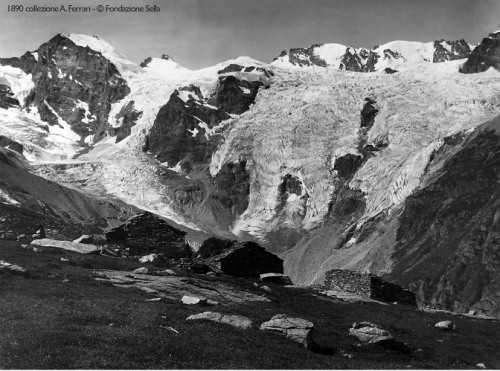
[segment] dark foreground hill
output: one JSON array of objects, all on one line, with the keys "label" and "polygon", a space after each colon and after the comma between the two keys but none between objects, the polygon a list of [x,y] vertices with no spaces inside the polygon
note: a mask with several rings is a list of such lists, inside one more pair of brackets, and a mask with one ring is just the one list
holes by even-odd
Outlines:
[{"label": "dark foreground hill", "polygon": [[[224,276],[199,275],[178,271],[172,282],[179,282],[180,292],[172,285],[166,298],[159,296],[157,292],[140,290],[135,286],[154,277],[151,272],[165,269],[166,265],[142,264],[134,260],[114,258],[100,255],[84,255],[42,247],[36,252],[13,241],[0,241],[0,261],[24,267],[25,272],[0,269],[0,369],[171,369],[323,369],[344,368],[365,369],[382,368],[386,369],[479,368],[483,365],[487,368],[500,368],[498,345],[500,341],[500,324],[496,321],[465,318],[444,313],[426,313],[410,307],[372,302],[352,302],[317,296],[312,290],[268,285],[271,290],[265,292],[254,285],[255,281]],[[314,322],[316,349],[312,351],[275,334],[259,331],[259,325],[277,314],[285,314]],[[401,349],[388,349],[378,345],[360,345],[357,339],[348,334],[352,323],[369,321],[380,325],[406,346]],[[186,322],[187,316],[206,311],[246,316],[256,324],[254,328],[243,330],[224,324],[202,321]],[[220,304],[209,307],[186,306],[180,300],[186,287],[191,287],[218,295]],[[102,278],[101,273],[123,271],[125,277],[134,277],[132,271],[141,266],[149,268],[150,273],[133,285],[117,287]],[[450,319],[456,324],[455,331],[444,331],[434,327],[436,322]],[[236,302],[243,292],[247,300]]]}]

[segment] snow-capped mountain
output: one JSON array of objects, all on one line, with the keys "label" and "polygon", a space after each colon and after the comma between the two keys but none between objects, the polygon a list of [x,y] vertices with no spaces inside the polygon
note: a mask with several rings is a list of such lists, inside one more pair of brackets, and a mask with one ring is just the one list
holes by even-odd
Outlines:
[{"label": "snow-capped mountain", "polygon": [[[115,51],[113,47],[97,37],[80,35],[58,35],[37,49],[18,58],[0,58],[0,145],[28,159],[31,172],[90,195],[117,198],[142,209],[157,213],[189,228],[214,235],[256,240],[284,257],[288,273],[297,284],[320,284],[329,268],[345,268],[387,274],[418,291],[420,302],[462,311],[472,308],[488,313],[499,313],[500,305],[494,294],[499,286],[496,237],[496,192],[497,120],[500,107],[497,33],[493,33],[472,51],[465,41],[424,43],[393,41],[370,50],[333,44],[317,45],[284,53],[270,64],[242,57],[200,70],[190,70],[177,64],[171,57],[148,58],[138,66]],[[0,198],[14,207],[22,207],[22,202],[0,183]],[[467,67],[471,64],[485,66],[478,70]],[[475,186],[485,191],[475,196]]]},{"label": "snow-capped mountain", "polygon": [[394,41],[375,47],[371,50],[364,48],[357,48],[334,43],[313,45],[306,49],[302,48],[295,48],[288,51],[283,51],[271,64],[285,68],[310,67],[330,67],[342,70],[358,72],[365,72],[384,71],[389,72],[396,68],[411,67],[419,63],[435,63],[467,58],[473,48],[462,39],[457,41],[436,40],[428,43],[405,41]]}]

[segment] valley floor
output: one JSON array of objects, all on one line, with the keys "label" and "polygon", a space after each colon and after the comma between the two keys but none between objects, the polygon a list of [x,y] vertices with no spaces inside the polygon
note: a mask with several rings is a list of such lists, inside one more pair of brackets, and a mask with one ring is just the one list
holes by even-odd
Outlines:
[{"label": "valley floor", "polygon": [[[213,277],[178,271],[179,277],[196,285],[210,288],[227,287],[264,300],[229,303],[211,307],[185,306],[179,299],[164,297],[156,301],[147,301],[156,295],[133,288],[116,287],[107,282],[95,279],[99,270],[111,270],[129,272],[141,266],[151,269],[166,269],[153,263],[141,264],[137,261],[94,255],[84,255],[47,248],[37,252],[22,247],[18,242],[0,241],[0,260],[24,267],[26,272],[12,272],[0,268],[0,369],[168,369],[172,368],[185,369],[383,369],[477,368],[481,362],[487,368],[500,368],[498,349],[500,342],[500,322],[457,317],[444,313],[425,313],[409,307],[362,302],[350,303],[337,299],[316,297],[310,290],[270,285],[272,293],[264,293],[253,285],[254,281],[224,276]],[[315,340],[320,346],[315,353],[274,334],[258,331],[258,325],[279,313],[306,319],[315,324]],[[352,323],[368,320],[381,326],[410,348],[410,354],[375,346],[360,346],[349,333]],[[255,328],[244,330],[213,322],[185,322],[187,316],[207,310],[246,316],[254,322]],[[434,327],[435,322],[452,319],[455,324],[455,331],[444,332]]]}]

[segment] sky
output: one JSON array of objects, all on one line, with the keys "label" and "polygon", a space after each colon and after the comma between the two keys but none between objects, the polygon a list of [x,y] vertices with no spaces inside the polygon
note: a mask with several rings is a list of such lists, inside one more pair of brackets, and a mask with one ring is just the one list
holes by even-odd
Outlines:
[{"label": "sky", "polygon": [[[336,43],[368,48],[394,40],[403,40],[429,42],[438,39],[452,40],[463,39],[472,44],[477,44],[489,33],[500,29],[500,0],[269,0],[0,0],[0,57],[21,56],[24,52],[36,50],[40,45],[59,33],[68,34],[75,33],[96,35],[113,45],[116,50],[138,64],[148,57],[156,57],[167,54],[184,67],[198,69],[240,56],[247,56],[269,63],[283,50],[323,43]],[[99,5],[122,6],[157,6],[161,11],[139,13],[101,12],[93,11],[84,13],[29,12],[25,9],[33,5],[58,7],[70,5],[95,8]],[[23,5],[23,12],[8,12],[8,5]]]}]

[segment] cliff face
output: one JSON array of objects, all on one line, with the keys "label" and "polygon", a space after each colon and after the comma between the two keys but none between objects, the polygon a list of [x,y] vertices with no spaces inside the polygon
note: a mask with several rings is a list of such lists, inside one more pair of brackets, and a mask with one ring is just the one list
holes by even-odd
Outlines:
[{"label": "cliff face", "polygon": [[394,252],[392,258],[395,263],[391,276],[412,287],[424,303],[462,312],[472,309],[485,313],[499,313],[498,293],[500,288],[498,266],[500,249],[497,243],[500,237],[498,204],[500,199],[500,188],[498,182],[500,151],[500,116],[467,135],[445,138],[444,145],[435,152],[422,181],[420,189],[407,198],[399,221]]},{"label": "cliff face", "polygon": [[107,134],[114,134],[108,123],[108,118],[111,108],[111,104],[125,97],[130,91],[127,84],[113,64],[99,52],[76,44],[66,36],[59,34],[46,43],[42,44],[35,52],[28,52],[19,58],[8,58],[0,59],[0,64],[19,68],[27,74],[31,74],[34,86],[24,104],[32,111],[38,114],[41,119],[52,126],[75,133],[79,136],[81,145],[97,142]]},{"label": "cliff face", "polygon": [[474,73],[483,72],[492,67],[497,70],[500,70],[500,31],[498,31],[488,35],[488,37],[484,38],[480,44],[476,47],[462,67],[461,70],[462,73]]}]

